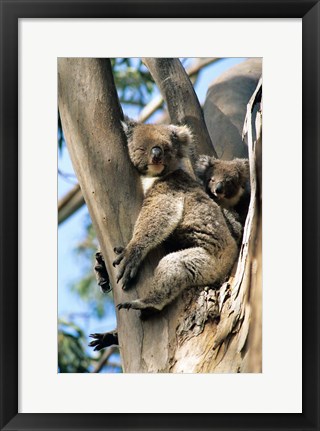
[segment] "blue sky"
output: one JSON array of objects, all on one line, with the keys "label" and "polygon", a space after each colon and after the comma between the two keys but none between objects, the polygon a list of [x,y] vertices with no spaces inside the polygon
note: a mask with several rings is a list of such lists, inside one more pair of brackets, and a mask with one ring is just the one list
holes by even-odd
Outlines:
[{"label": "blue sky", "polygon": [[[73,315],[73,321],[84,330],[85,334],[89,334],[93,332],[105,332],[114,329],[116,325],[115,315],[112,304],[106,304],[107,310],[107,315],[102,321],[92,316],[89,304],[84,302],[76,295],[70,289],[73,283],[80,279],[83,273],[83,264],[81,257],[77,255],[74,251],[77,245],[86,235],[85,224],[88,216],[88,212],[86,206],[83,207],[61,224],[58,230],[58,314],[60,317]],[[197,81],[195,89],[201,105],[204,101],[209,84],[218,77],[221,73],[244,60],[244,58],[228,58],[208,66],[201,73]],[[58,157],[58,167],[61,172],[68,174],[67,178],[58,175],[58,195],[59,199],[67,193],[77,182],[66,147],[64,147],[63,152]],[[138,115],[138,111],[130,107],[123,107],[126,114],[133,118]],[[82,316],[90,316],[89,318]]]}]

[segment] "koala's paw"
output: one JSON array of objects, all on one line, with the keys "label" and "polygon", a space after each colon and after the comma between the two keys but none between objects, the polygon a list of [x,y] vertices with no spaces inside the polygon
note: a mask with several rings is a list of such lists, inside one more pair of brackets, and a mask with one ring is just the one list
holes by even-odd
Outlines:
[{"label": "koala's paw", "polygon": [[125,302],[123,303],[119,303],[117,306],[118,310],[123,309],[128,309],[132,308],[132,302]]},{"label": "koala's paw", "polygon": [[122,249],[122,251],[118,252],[120,248],[115,248],[114,250],[118,255],[117,259],[114,260],[113,265],[114,266],[120,265],[117,275],[117,283],[122,279],[122,287],[125,291],[127,289],[135,277],[137,273],[139,266],[141,262],[141,252],[137,249],[132,249],[130,250],[126,249]]},{"label": "koala's paw", "polygon": [[117,309],[129,309],[142,310],[148,312],[144,314],[159,312],[160,310],[154,307],[140,299],[135,300],[117,304]]},{"label": "koala's paw", "polygon": [[111,288],[108,273],[105,264],[103,256],[101,252],[96,252],[95,259],[95,264],[94,268],[96,275],[97,282],[101,289],[104,293],[107,293],[111,291]]},{"label": "koala's paw", "polygon": [[103,349],[112,345],[118,345],[118,336],[117,331],[111,331],[113,332],[108,332],[100,334],[98,333],[90,334],[89,337],[95,339],[89,343],[88,346],[90,347],[94,347],[94,351],[99,351]]}]

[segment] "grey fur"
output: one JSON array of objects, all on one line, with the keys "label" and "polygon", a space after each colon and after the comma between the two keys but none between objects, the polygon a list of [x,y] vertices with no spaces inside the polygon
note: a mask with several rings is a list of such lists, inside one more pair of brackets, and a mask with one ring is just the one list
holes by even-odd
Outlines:
[{"label": "grey fur", "polygon": [[134,228],[132,239],[114,262],[114,266],[119,265],[117,281],[121,280],[124,290],[128,287],[136,275],[140,265],[150,250],[165,242],[173,246],[174,251],[162,258],[155,270],[149,293],[146,297],[129,302],[119,304],[117,308],[130,308],[144,310],[161,310],[181,293],[183,289],[195,286],[204,286],[223,281],[230,271],[236,258],[238,249],[236,242],[232,236],[219,206],[212,201],[199,183],[183,170],[183,160],[189,156],[189,149],[192,144],[192,134],[186,126],[165,126],[136,124],[133,128],[131,120],[130,127],[124,128],[127,133],[129,154],[132,162],[145,182],[146,178],[150,186],[146,192],[142,207]]},{"label": "grey fur", "polygon": [[201,180],[209,196],[221,207],[229,227],[234,237],[239,241],[241,240],[242,232],[246,217],[250,200],[250,188],[249,165],[248,159],[236,159],[229,161],[221,160],[205,155],[200,155],[196,163],[196,174]]}]

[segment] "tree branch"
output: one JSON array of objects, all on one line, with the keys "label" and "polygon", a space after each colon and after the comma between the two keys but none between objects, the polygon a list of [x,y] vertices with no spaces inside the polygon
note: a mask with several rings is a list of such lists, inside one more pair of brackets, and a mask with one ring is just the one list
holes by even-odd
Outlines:
[{"label": "tree branch", "polygon": [[116,352],[118,349],[118,347],[114,346],[112,346],[104,351],[102,356],[100,360],[96,365],[92,372],[93,373],[99,373],[107,363],[112,354]]},{"label": "tree branch", "polygon": [[[73,166],[81,187],[101,248],[105,261],[116,304],[141,297],[148,291],[154,267],[162,254],[160,248],[147,256],[139,272],[139,282],[136,287],[124,292],[116,284],[116,271],[112,264],[114,257],[114,246],[126,246],[132,235],[133,227],[142,203],[142,190],[138,174],[129,159],[125,137],[120,123],[122,113],[114,83],[110,61],[106,59],[72,58],[59,58],[58,63],[59,108],[63,129]],[[127,372],[145,371],[147,366],[141,354],[143,338],[149,334],[145,324],[140,320],[138,313],[120,313],[116,310],[123,368]],[[153,339],[152,343],[157,347],[157,342]]]},{"label": "tree branch", "polygon": [[77,184],[64,196],[59,200],[58,205],[58,224],[60,224],[76,211],[84,204],[84,200],[79,184]]},{"label": "tree branch", "polygon": [[203,113],[193,87],[187,74],[181,63],[178,59],[158,58],[143,58],[143,62],[145,63],[159,88],[163,98],[167,105],[171,121],[175,124],[187,124],[191,129],[195,138],[196,149],[199,153],[203,153],[216,156],[204,119]]},{"label": "tree branch", "polygon": [[[148,119],[159,109],[160,109],[163,104],[164,100],[161,94],[150,101],[140,113],[138,120],[140,122],[144,122]],[[213,56],[213,58],[200,58],[185,71],[191,79],[203,68],[221,59]]]}]

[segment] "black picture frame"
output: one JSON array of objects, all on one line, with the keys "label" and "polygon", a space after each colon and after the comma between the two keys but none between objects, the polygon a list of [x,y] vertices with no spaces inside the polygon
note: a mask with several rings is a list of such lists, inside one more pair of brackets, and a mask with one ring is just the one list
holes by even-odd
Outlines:
[{"label": "black picture frame", "polygon": [[[99,429],[112,430],[248,430],[320,430],[319,411],[319,293],[319,136],[319,54],[320,50],[319,37],[320,8],[319,1],[297,0],[228,0],[210,1],[200,0],[164,1],[130,0],[99,1],[81,0],[67,1],[29,1],[1,0],[1,145],[0,164],[1,182],[0,205],[1,210],[0,239],[0,260],[1,292],[0,310],[1,322],[1,412],[1,430],[95,430]],[[18,22],[19,18],[103,18],[117,18],[302,18],[303,30],[303,256],[303,412],[299,414],[60,414],[18,414]]]}]

